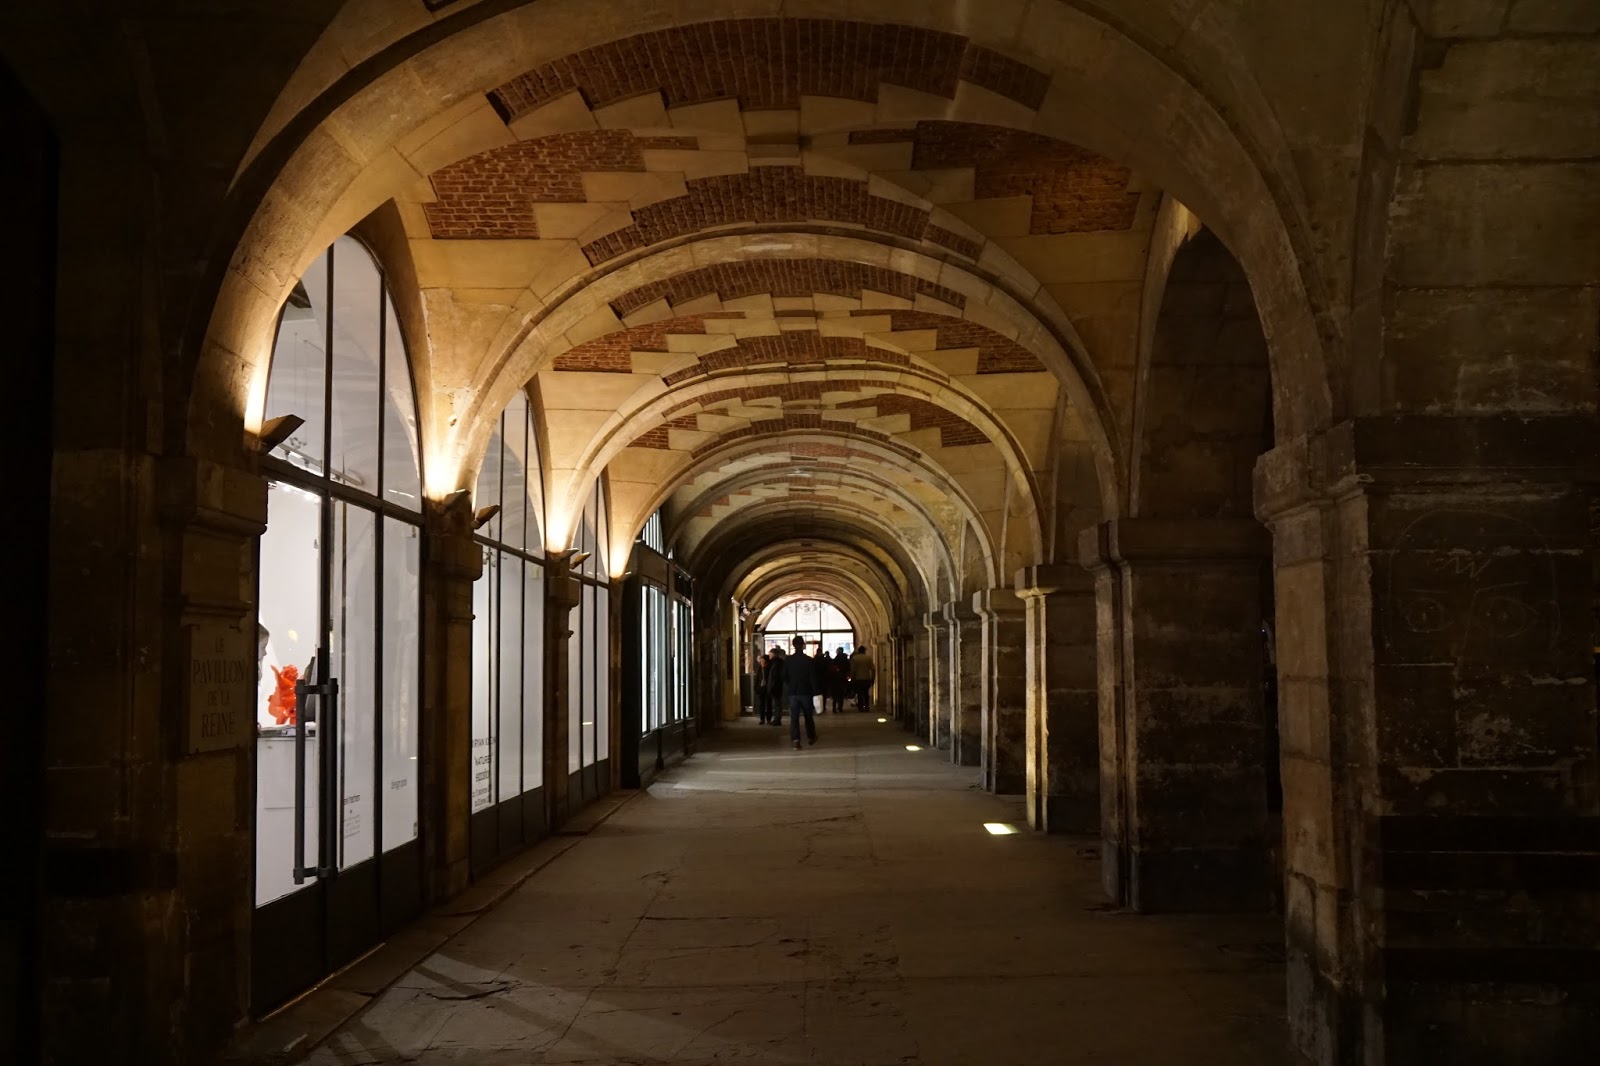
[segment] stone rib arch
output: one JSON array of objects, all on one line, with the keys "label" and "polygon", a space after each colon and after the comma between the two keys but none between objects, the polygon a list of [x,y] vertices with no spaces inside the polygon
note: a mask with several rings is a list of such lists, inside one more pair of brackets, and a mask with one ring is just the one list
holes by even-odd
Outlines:
[{"label": "stone rib arch", "polygon": [[[952,500],[960,522],[956,529],[949,529],[922,504],[888,479],[877,477],[855,469],[848,476],[864,482],[869,490],[896,504],[906,513],[921,520],[921,524],[930,536],[942,540],[951,535],[971,535],[977,540],[980,556],[986,573],[993,576],[996,572],[993,546],[988,543],[977,516],[958,499]],[[691,517],[696,513],[695,504],[701,500],[727,498],[742,494],[755,495],[751,490],[791,481],[792,474],[768,467],[759,468],[708,488],[695,501],[686,505],[685,515]],[[810,500],[797,499],[792,491],[787,497],[773,497],[774,501],[782,499],[798,506]],[[831,508],[839,501],[819,498],[816,505]]]},{"label": "stone rib arch", "polygon": [[[811,387],[823,392],[872,390],[870,396],[895,396],[921,403],[931,403],[974,426],[996,450],[1022,504],[1015,516],[1024,531],[1024,554],[1038,557],[1044,540],[1039,518],[1043,508],[1039,487],[1032,466],[1007,426],[990,413],[983,403],[953,382],[941,382],[932,375],[904,368],[886,373],[864,371],[849,380],[830,379],[824,371],[791,372],[741,376],[740,393],[781,395],[788,389]],[[680,412],[704,398],[722,396],[715,380],[656,394],[640,409],[618,412],[610,422],[610,429],[595,435],[567,484],[585,485],[597,470],[606,469],[644,434],[684,417]],[[619,512],[617,521],[624,532],[636,532],[664,497],[659,495],[638,508],[632,517]],[[555,516],[571,515],[571,502],[580,497],[570,492],[564,497],[556,494],[551,518],[556,537],[566,528]],[[854,427],[841,420],[836,427],[818,426],[849,434]],[[908,378],[927,385],[927,391],[911,386]]]},{"label": "stone rib arch", "polygon": [[[1242,140],[1221,116],[1227,112],[1170,65],[1158,60],[1122,31],[1068,9],[1030,16],[1047,23],[1028,23],[1024,7],[995,12],[984,27],[953,25],[950,13],[933,8],[898,15],[915,26],[960,29],[982,43],[1035,55],[1052,80],[1033,128],[1084,144],[1130,163],[1191,203],[1236,245],[1253,279],[1275,279],[1262,303],[1290,402],[1279,405],[1286,430],[1326,423],[1332,400],[1322,365],[1322,333],[1305,294],[1321,292],[1310,253],[1298,259],[1295,250],[1307,247],[1283,152],[1262,153],[1253,146],[1271,139],[1271,130],[1253,130]],[[536,46],[546,55],[583,48],[617,35],[617,23],[595,32],[592,22],[539,33],[557,5],[540,5],[453,23],[463,31],[437,40],[418,40],[337,84],[262,153],[235,185],[235,226],[223,226],[225,247],[240,238],[231,275],[218,281],[224,297],[214,319],[219,329],[204,346],[207,362],[259,364],[258,334],[272,307],[293,270],[295,235],[311,234],[366,164],[439,109],[399,89],[407,75],[435,88],[433,99],[459,99],[467,92],[484,90],[537,62]],[[1188,125],[1162,125],[1170,139],[1132,140],[1109,128],[1102,115],[1151,116],[1152,99],[1180,110]],[[349,121],[364,98],[394,92],[386,116],[364,110],[373,119],[360,146],[342,144],[323,127]],[[240,410],[249,406],[234,384],[250,377],[207,366],[200,379],[224,393],[222,408]],[[694,19],[683,13],[627,11],[630,33]],[[1093,64],[1093,75],[1068,58],[1091,39],[1110,62]],[[1259,162],[1265,153],[1285,172],[1263,177]],[[1275,202],[1277,211],[1244,210],[1246,202]],[[473,64],[452,64],[449,59],[471,53]],[[1083,108],[1083,99],[1102,104],[1096,113]],[[1332,319],[1322,301],[1323,327]],[[1207,189],[1227,190],[1213,199]]]},{"label": "stone rib arch", "polygon": [[[818,258],[882,268],[959,293],[965,300],[962,317],[1011,339],[1037,356],[1069,393],[1090,435],[1101,480],[1102,507],[1114,510],[1120,462],[1112,414],[1091,361],[1068,316],[1044,293],[1036,291],[1027,303],[976,271],[912,252],[895,253],[861,236],[827,236],[785,233],[786,247],[778,254],[746,237],[713,233],[665,250],[594,280],[578,294],[556,306],[513,340],[497,340],[504,354],[483,364],[471,390],[468,406],[455,414],[462,429],[456,443],[463,469],[474,469],[487,439],[486,419],[507,402],[513,390],[572,348],[604,333],[584,333],[584,323],[619,298],[657,280],[716,264]],[[941,313],[942,306],[928,306],[930,312]]]},{"label": "stone rib arch", "polygon": [[908,578],[893,563],[842,541],[828,541],[828,553],[808,556],[796,545],[803,542],[778,540],[756,551],[731,570],[721,588],[726,595],[740,600],[749,599],[748,590],[761,583],[785,579],[803,567],[819,566],[842,581],[848,581],[868,590],[875,601],[882,603],[889,614],[913,591],[907,584]]},{"label": "stone rib arch", "polygon": [[788,528],[745,522],[723,528],[687,558],[690,565],[704,564],[702,589],[716,600],[725,601],[732,593],[740,572],[775,553],[816,549],[858,561],[885,576],[886,587],[896,594],[888,598],[909,602],[931,602],[940,590],[934,575],[899,542],[881,540],[850,519],[831,515],[812,519]]},{"label": "stone rib arch", "polygon": [[[880,442],[854,437],[840,431],[819,427],[798,433],[784,430],[731,440],[700,456],[670,482],[662,486],[648,504],[638,510],[646,517],[664,504],[678,488],[707,471],[752,454],[770,453],[775,446],[786,448],[795,446],[848,444],[849,449],[863,451],[885,461],[888,466],[909,469],[904,464],[913,457],[888,449]],[[911,468],[921,478],[944,493],[970,520],[977,520],[979,512],[947,473],[919,458]],[[675,536],[681,534],[681,528],[676,521],[671,523]],[[994,562],[991,556],[988,567],[994,572]]]},{"label": "stone rib arch", "polygon": [[[795,472],[791,467],[779,467],[780,459],[777,463],[761,466],[736,474],[725,481],[713,483],[684,504],[683,517],[668,530],[669,545],[673,534],[683,531],[687,519],[691,520],[721,497],[746,493],[749,489],[762,487],[793,479]],[[868,484],[899,502],[905,510],[920,514],[936,525],[926,507],[914,500],[895,482],[879,474],[869,466],[840,469],[817,470],[817,478],[855,479]],[[976,518],[964,501],[955,497],[951,503],[959,510],[965,523],[975,522]]]},{"label": "stone rib arch", "polygon": [[[917,565],[927,586],[943,590],[946,597],[953,596],[958,585],[955,559],[948,545],[940,537],[922,542],[929,556],[926,562]],[[834,500],[826,510],[830,516],[856,523],[858,529],[871,531],[870,536],[897,539],[903,530],[887,522],[876,510],[863,506]],[[742,510],[740,519],[747,523],[770,519],[775,523],[793,519],[801,523],[818,513],[817,507],[788,500],[774,500],[753,505]]]},{"label": "stone rib arch", "polygon": [[817,594],[848,606],[847,616],[868,634],[881,637],[894,623],[898,610],[897,600],[892,589],[885,585],[883,576],[862,560],[839,553],[836,557],[843,562],[828,565],[816,556],[787,543],[780,543],[762,554],[761,558],[732,580],[728,593],[734,600],[751,605],[766,605],[797,595]]}]

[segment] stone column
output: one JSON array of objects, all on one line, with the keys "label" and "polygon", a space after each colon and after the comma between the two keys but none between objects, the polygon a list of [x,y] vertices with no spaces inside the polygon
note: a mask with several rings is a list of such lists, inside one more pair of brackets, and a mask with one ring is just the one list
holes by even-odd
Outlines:
[{"label": "stone column", "polygon": [[977,592],[972,603],[981,620],[982,698],[980,731],[982,739],[982,774],[985,789],[1006,796],[1026,793],[1027,741],[1027,632],[1024,601],[1011,589],[998,588]]},{"label": "stone column", "polygon": [[1268,735],[1263,712],[1265,649],[1261,615],[1268,543],[1267,530],[1251,519],[1123,519],[1083,531],[1079,541],[1082,561],[1096,576],[1102,805],[1103,879],[1109,897],[1143,912],[1264,910],[1272,894],[1267,862],[1268,796]]},{"label": "stone column", "polygon": [[1263,456],[1256,469],[1256,509],[1273,527],[1285,824],[1285,907],[1291,1026],[1299,1046],[1314,1062],[1581,1062],[1593,1056],[1600,1013],[1600,957],[1594,949],[1594,871],[1600,860],[1600,802],[1593,661],[1597,625],[1589,602],[1593,545],[1584,513],[1600,469],[1600,427],[1593,418],[1417,417],[1348,422],[1319,437],[1292,441]]},{"label": "stone column", "polygon": [[[23,887],[37,902],[38,989],[12,989],[21,1010],[40,1009],[38,1034],[48,1062],[153,1063],[197,1062],[213,1054],[248,1010],[253,847],[256,665],[255,544],[266,523],[265,481],[245,468],[194,458],[158,457],[109,439],[97,447],[60,447],[53,456],[49,557],[32,563],[49,568],[50,616],[19,619],[22,625],[48,627],[50,658],[15,669],[44,672],[48,685],[45,706],[15,706],[14,714],[38,717],[44,745],[42,772],[28,784],[43,789],[41,878]],[[111,434],[107,424],[80,421],[78,428]]]},{"label": "stone column", "polygon": [[929,661],[929,635],[925,626],[914,622],[908,624],[908,631],[904,639],[907,651],[905,687],[909,703],[909,711],[904,724],[906,729],[925,741],[931,727],[931,695],[929,688],[931,667]]},{"label": "stone column", "polygon": [[424,516],[422,609],[424,613],[422,660],[424,707],[420,722],[423,762],[420,768],[420,824],[427,899],[433,901],[449,898],[467,887],[470,874],[470,821],[472,777],[472,740],[473,584],[482,574],[482,551],[472,538],[472,513],[468,495],[460,494],[441,504],[429,502]]},{"label": "stone column", "polygon": [[568,705],[570,684],[569,643],[572,637],[570,613],[581,601],[581,582],[573,574],[568,562],[572,550],[547,556],[544,654],[545,658],[546,700],[544,747],[544,774],[549,822],[552,829],[559,828],[572,812],[568,801],[569,765],[569,720]]},{"label": "stone column", "polygon": [[943,608],[950,643],[952,726],[951,760],[959,766],[981,766],[983,753],[983,710],[985,683],[982,637],[982,619],[969,603],[953,601]]},{"label": "stone column", "polygon": [[1026,790],[1029,825],[1046,832],[1095,833],[1099,824],[1099,754],[1096,722],[1094,597],[1091,576],[1078,566],[1040,566],[1026,568],[1016,574],[1017,592],[1026,605]]},{"label": "stone column", "polygon": [[951,749],[953,722],[952,662],[949,624],[940,610],[924,615],[923,623],[928,635],[929,712],[928,727],[924,737],[928,746],[947,751]]}]

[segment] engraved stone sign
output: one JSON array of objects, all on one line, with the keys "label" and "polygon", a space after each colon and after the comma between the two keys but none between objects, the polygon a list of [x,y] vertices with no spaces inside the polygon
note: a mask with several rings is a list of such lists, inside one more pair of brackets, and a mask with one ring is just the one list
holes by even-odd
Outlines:
[{"label": "engraved stone sign", "polygon": [[197,625],[189,629],[188,680],[189,731],[186,751],[191,754],[225,749],[241,745],[253,731],[252,703],[256,685],[255,662],[241,630],[233,626],[212,623]]}]

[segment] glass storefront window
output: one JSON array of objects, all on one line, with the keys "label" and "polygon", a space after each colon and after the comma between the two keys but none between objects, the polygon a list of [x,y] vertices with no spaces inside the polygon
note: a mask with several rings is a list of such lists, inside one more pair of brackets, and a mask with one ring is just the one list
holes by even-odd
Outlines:
[{"label": "glass storefront window", "polygon": [[[264,416],[297,415],[305,423],[268,455],[269,491],[268,527],[261,540],[258,603],[263,648],[257,720],[257,904],[265,905],[315,882],[315,867],[351,868],[417,839],[417,765],[420,699],[418,666],[421,470],[415,399],[405,345],[378,264],[357,240],[342,236],[309,267],[283,309],[269,373]],[[312,696],[302,708],[294,695],[296,682],[338,688],[337,714],[330,699]],[[335,839],[319,837],[318,807],[329,811]],[[297,856],[293,842],[297,812],[305,827],[305,853]],[[325,795],[320,771],[324,750],[332,764]],[[296,771],[305,772],[305,797],[296,800]],[[296,885],[295,869],[302,859],[309,868]]]},{"label": "glass storefront window", "polygon": [[806,654],[815,654],[819,645],[827,654],[832,655],[841,647],[848,654],[854,650],[854,629],[846,615],[835,604],[815,599],[799,599],[775,604],[764,611],[759,625],[764,629],[763,647],[779,646],[787,652],[795,635],[803,636],[807,642]]},{"label": "glass storefront window", "polygon": [[[382,697],[382,847],[385,852],[416,839],[418,828],[418,779],[420,688],[418,653],[419,626],[417,612],[404,609],[420,602],[420,530],[410,523],[387,517],[384,522],[384,617],[381,685]],[[401,605],[397,611],[389,605]]]},{"label": "glass storefront window", "polygon": [[499,503],[500,511],[475,532],[485,561],[482,575],[474,586],[473,687],[473,787],[471,808],[474,814],[509,802],[542,784],[544,712],[543,635],[544,603],[543,545],[538,511],[542,500],[542,475],[534,427],[526,397],[519,391],[502,413],[489,442],[472,497],[475,510]]},{"label": "glass storefront window", "polygon": [[376,535],[377,515],[372,511],[334,500],[332,519],[332,591],[342,608],[332,616],[329,638],[330,667],[340,682],[337,731],[339,745],[338,778],[342,804],[339,866],[344,869],[372,857],[375,840],[373,796],[377,753],[375,739],[377,670]]}]

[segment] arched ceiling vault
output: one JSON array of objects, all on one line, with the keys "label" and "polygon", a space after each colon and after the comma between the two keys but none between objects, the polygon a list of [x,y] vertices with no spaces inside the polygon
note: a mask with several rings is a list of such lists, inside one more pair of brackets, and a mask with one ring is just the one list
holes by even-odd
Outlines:
[{"label": "arched ceiling vault", "polygon": [[815,559],[828,568],[853,572],[878,588],[886,604],[930,603],[937,590],[903,544],[886,542],[850,522],[847,516],[830,512],[803,525],[760,524],[721,530],[706,548],[698,590],[718,602],[733,597],[741,582],[772,570],[790,567],[799,559]]},{"label": "arched ceiling vault", "polygon": [[[1080,13],[1027,20],[1005,0],[982,20],[956,20],[940,5],[896,5],[891,23],[833,20],[825,0],[784,3],[784,18],[728,19],[728,4],[586,6],[579,15],[555,1],[463,10],[386,52],[387,74],[368,67],[318,91],[297,77],[238,184],[241,197],[273,175],[223,281],[201,380],[247,382],[246,427],[259,424],[267,324],[301,271],[329,240],[383,203],[402,222],[407,273],[420,289],[420,323],[411,327],[430,497],[471,485],[497,413],[526,386],[539,422],[549,548],[566,546],[587,488],[604,473],[610,488],[612,541],[624,543],[661,507],[679,558],[737,581],[726,559],[812,533],[886,567],[898,609],[1002,582],[1057,543],[1056,514],[1119,514],[1152,229],[1165,190],[1177,191],[1263,271],[1294,264],[1270,184],[1203,95],[1108,26]],[[1289,343],[1309,337],[1294,300],[1266,311],[1269,332]],[[1157,137],[1123,137],[1097,115],[1147,119]]]},{"label": "arched ceiling vault", "polygon": [[[691,560],[712,559],[713,550],[719,555],[738,543],[758,543],[770,538],[792,539],[795,534],[803,535],[809,529],[835,528],[849,530],[853,542],[868,540],[903,545],[900,553],[919,576],[921,586],[947,596],[958,587],[960,576],[954,551],[941,539],[908,537],[909,529],[888,522],[877,509],[841,498],[824,505],[787,499],[772,499],[750,504],[718,525],[715,537],[708,537]],[[718,547],[726,542],[731,547]]]},{"label": "arched ceiling vault", "polygon": [[[971,527],[988,567],[1000,562],[1000,535],[1006,531],[1003,493],[996,496],[991,485],[980,488],[990,496],[986,514],[968,494],[962,482],[924,461],[915,461],[874,441],[831,435],[816,429],[742,439],[709,453],[676,480],[661,486],[650,507],[664,504],[667,544],[691,555],[711,529],[742,514],[744,508],[759,499],[782,496],[824,507],[837,497],[818,486],[837,487],[843,474],[850,474],[849,488],[854,494],[870,486],[881,518],[901,524],[939,540],[948,556],[964,524]],[[1027,529],[1025,514],[1014,528]],[[997,499],[1003,508],[999,515],[992,509]]]},{"label": "arched ceiling vault", "polygon": [[733,588],[732,597],[756,611],[764,610],[776,601],[801,595],[813,595],[834,600],[844,607],[865,638],[880,636],[895,624],[902,605],[883,572],[861,557],[825,549],[798,549],[792,544],[784,544],[779,551],[768,551]]}]

